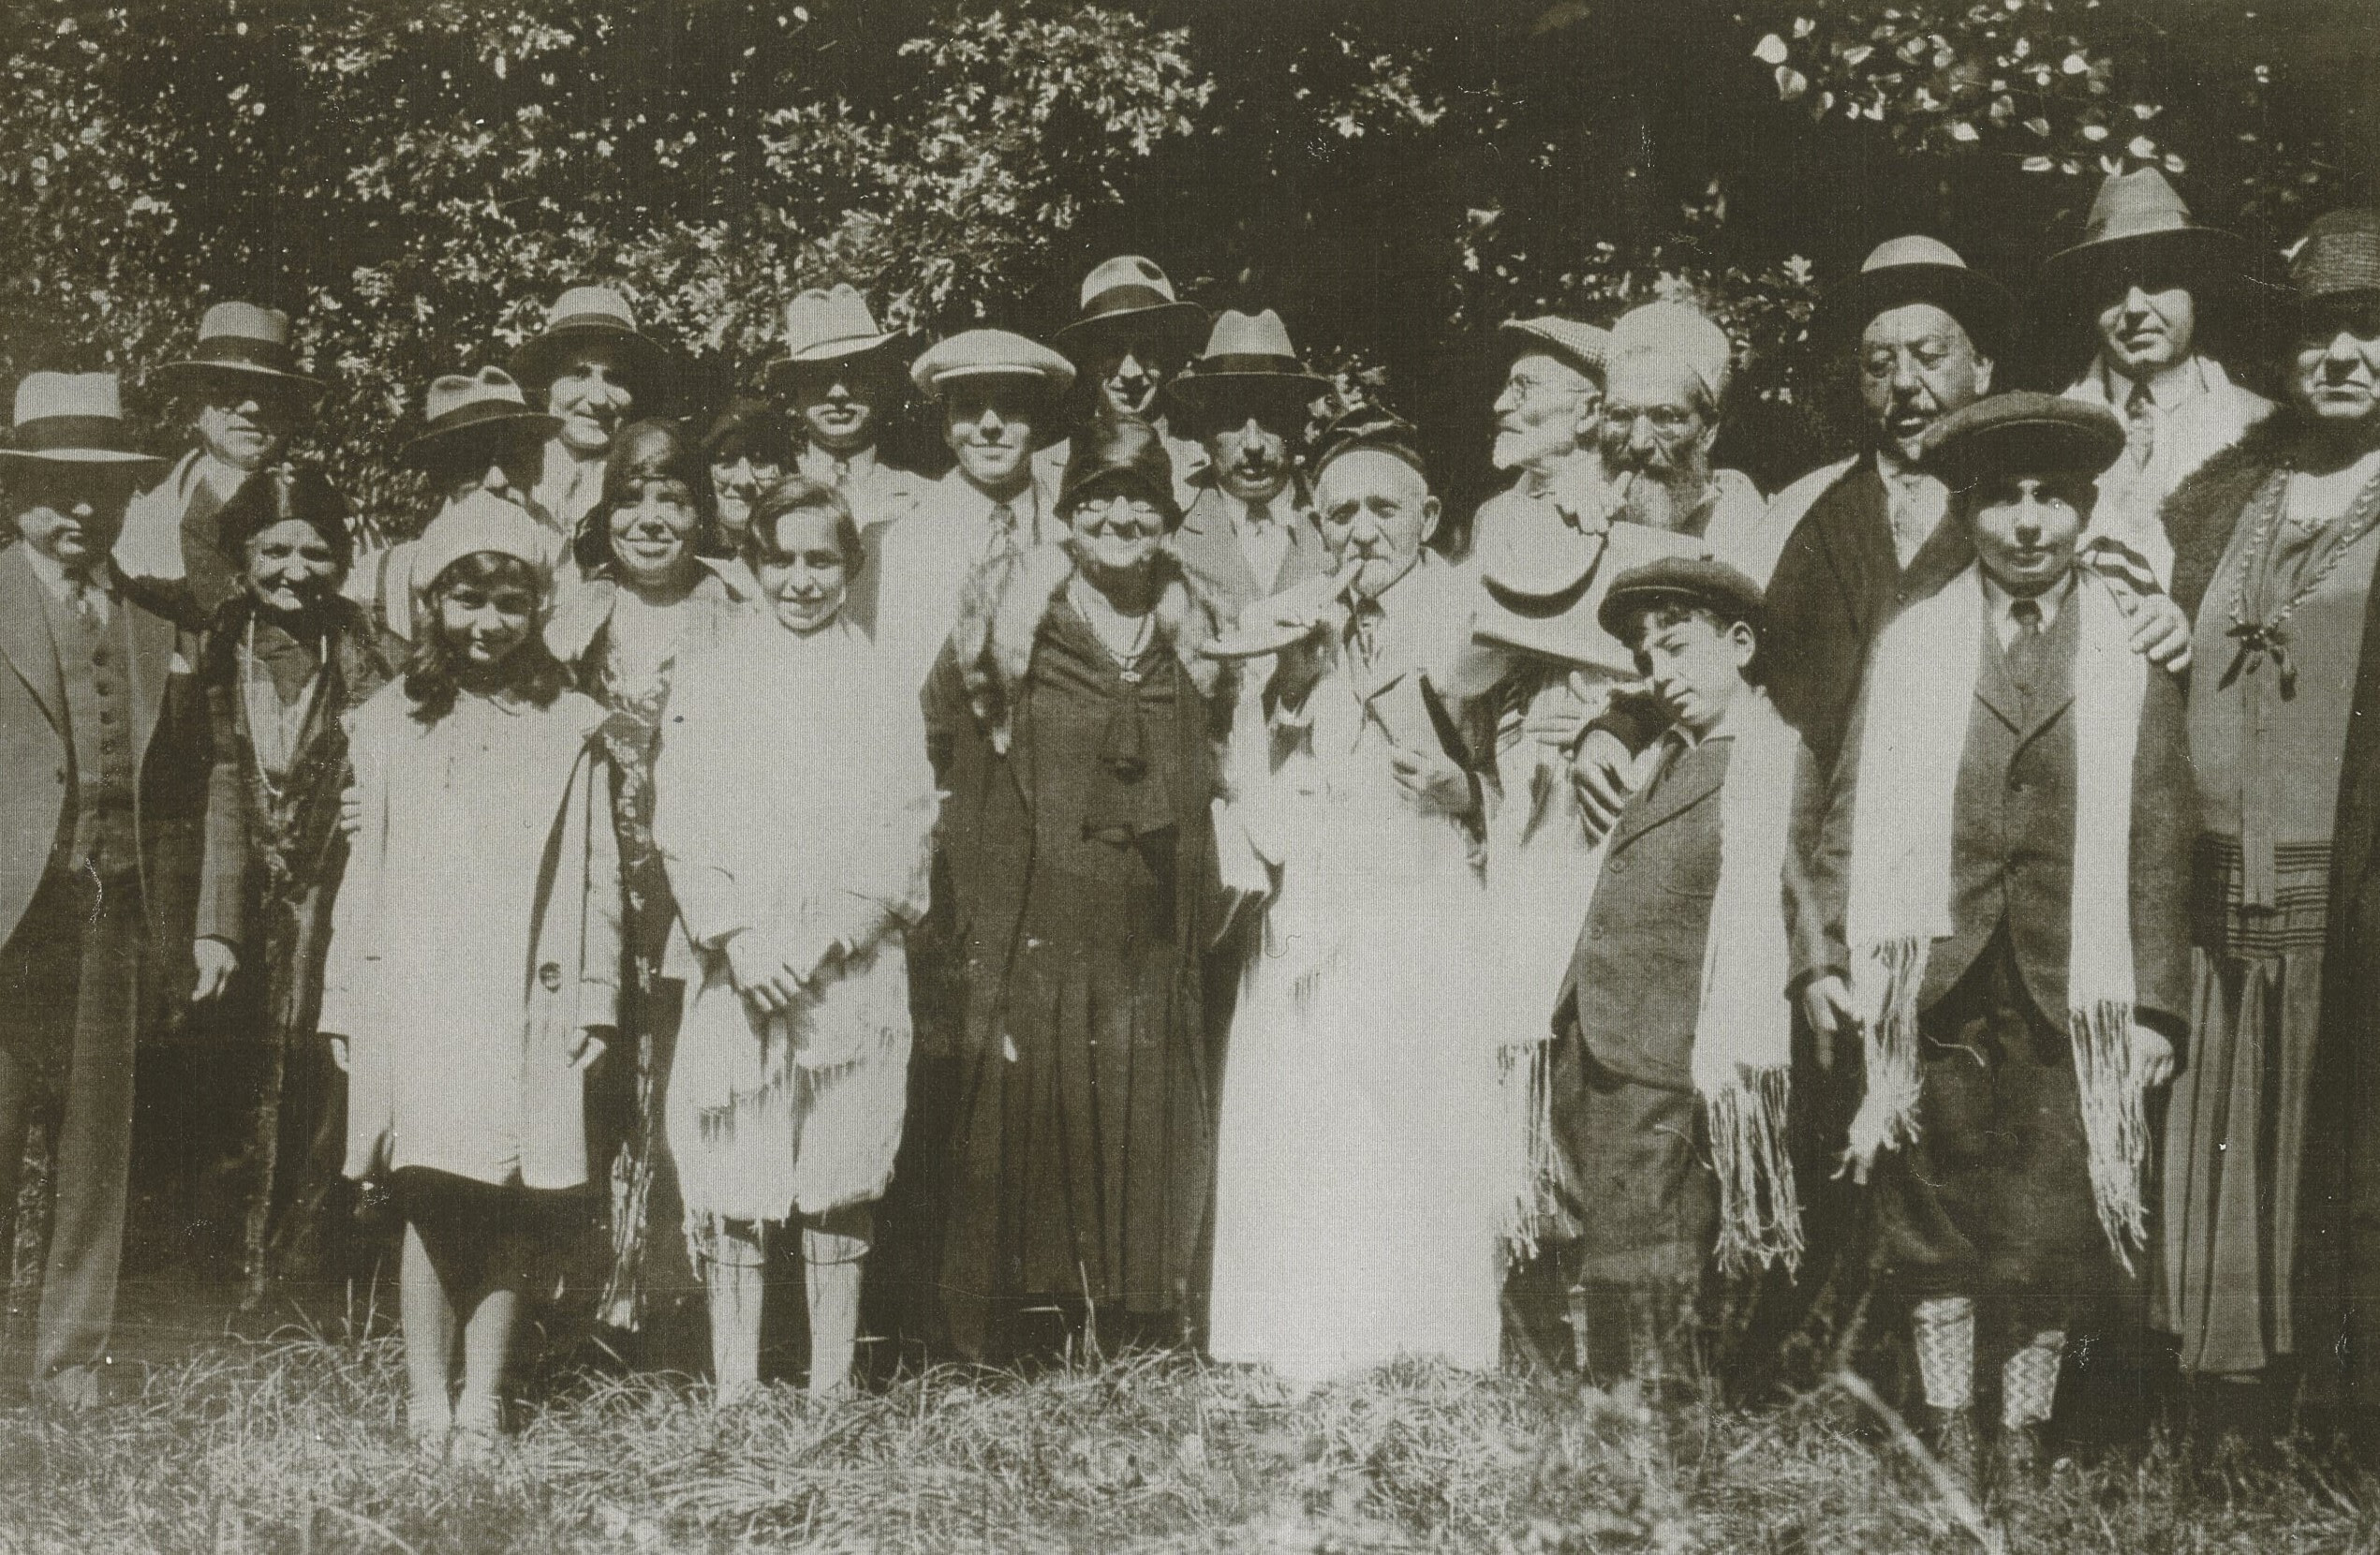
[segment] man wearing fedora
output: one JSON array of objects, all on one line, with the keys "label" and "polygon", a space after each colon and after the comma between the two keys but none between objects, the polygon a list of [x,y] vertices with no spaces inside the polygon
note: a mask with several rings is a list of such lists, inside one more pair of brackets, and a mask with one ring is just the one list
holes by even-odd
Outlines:
[{"label": "man wearing fedora", "polygon": [[[484,488],[526,510],[554,535],[557,555],[563,543],[556,521],[527,494],[545,466],[549,445],[564,424],[560,417],[530,408],[519,384],[502,368],[484,366],[469,372],[441,375],[429,384],[423,396],[424,425],[402,451],[406,463],[425,472],[437,508]],[[346,585],[347,596],[364,608],[381,633],[401,643],[411,641],[414,582],[410,564],[415,542],[405,541],[359,556]]]},{"label": "man wearing fedora", "polygon": [[548,311],[544,326],[514,350],[507,365],[530,403],[554,416],[559,424],[546,444],[535,484],[528,491],[537,511],[548,514],[567,541],[599,498],[613,435],[637,417],[658,414],[672,358],[668,348],[639,330],[630,304],[616,289],[603,286],[576,286],[564,290]]},{"label": "man wearing fedora", "polygon": [[[1186,511],[1194,502],[1206,471],[1206,450],[1171,425],[1166,390],[1198,348],[1209,327],[1205,310],[1179,298],[1162,268],[1144,256],[1129,255],[1108,259],[1090,270],[1081,286],[1078,317],[1057,332],[1053,342],[1076,367],[1091,415],[1120,415],[1145,420],[1159,430],[1173,466],[1176,501]],[[1037,478],[1053,492],[1057,488],[1071,451],[1071,440],[1060,439],[1035,456]]]},{"label": "man wearing fedora", "polygon": [[1056,488],[1040,483],[1033,441],[1075,378],[1073,365],[1056,351],[1020,335],[998,330],[968,330],[939,342],[920,355],[910,369],[918,393],[940,408],[946,442],[957,459],[953,469],[924,492],[911,511],[864,534],[869,558],[854,584],[850,607],[908,688],[921,689],[956,620],[961,593],[968,578],[985,563],[1060,538],[1066,532],[1055,511]]},{"label": "man wearing fedora", "polygon": [[27,1127],[41,1126],[52,1145],[54,1199],[30,1367],[37,1392],[74,1408],[96,1403],[112,1321],[126,1208],[136,1032],[144,998],[161,977],[190,977],[188,934],[158,921],[152,883],[179,817],[199,815],[205,794],[203,734],[175,710],[196,705],[188,661],[173,622],[137,600],[111,557],[136,486],[161,464],[132,448],[113,374],[32,373],[17,387],[13,433],[0,452],[0,479],[18,540],[0,557],[0,1215],[14,1210]]},{"label": "man wearing fedora", "polygon": [[285,311],[233,300],[208,308],[190,354],[153,370],[149,383],[188,408],[199,444],[175,464],[161,484],[137,497],[126,515],[114,559],[133,578],[177,585],[192,625],[204,620],[240,590],[241,558],[227,555],[214,530],[214,516],[253,471],[277,461],[324,390],[321,381],[298,372],[290,343],[291,320]]},{"label": "man wearing fedora", "polygon": [[1182,427],[1200,440],[1209,464],[1210,479],[1189,508],[1175,541],[1178,559],[1233,612],[1328,568],[1326,547],[1298,481],[1295,450],[1302,441],[1309,407],[1332,386],[1299,361],[1279,313],[1268,309],[1255,316],[1227,310],[1218,318],[1201,357],[1173,380],[1168,395]]},{"label": "man wearing fedora", "polygon": [[915,474],[883,462],[878,447],[886,418],[900,392],[900,333],[880,330],[862,294],[847,283],[831,289],[810,289],[796,296],[786,307],[786,355],[768,364],[766,379],[770,393],[791,408],[804,439],[796,466],[803,476],[842,492],[863,531],[900,516],[922,498],[929,483]]},{"label": "man wearing fedora", "polygon": [[2041,275],[2041,310],[2077,338],[2087,334],[2094,349],[2089,367],[2066,392],[2069,398],[2107,408],[2127,424],[2127,450],[2102,476],[2085,542],[2143,570],[2160,588],[2169,585],[2174,553],[2158,511],[2180,481],[2271,412],[2271,402],[2232,381],[2222,365],[2202,349],[2202,323],[2212,314],[2242,308],[2255,285],[2256,257],[2245,239],[2193,222],[2188,205],[2156,169],[2109,175],[2091,206],[2082,242],[2050,256]]}]

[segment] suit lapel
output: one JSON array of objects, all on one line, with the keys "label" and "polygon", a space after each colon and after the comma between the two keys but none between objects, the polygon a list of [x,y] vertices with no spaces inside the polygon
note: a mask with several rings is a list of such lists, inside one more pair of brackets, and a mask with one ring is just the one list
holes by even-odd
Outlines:
[{"label": "suit lapel", "polygon": [[2019,729],[2021,745],[2039,737],[2071,706],[2074,699],[2074,666],[2079,632],[2080,600],[2077,594],[2070,594],[2040,644],[2037,667],[2047,694],[2037,694],[2026,703],[2027,716]]},{"label": "suit lapel", "polygon": [[1220,592],[1237,602],[1265,598],[1272,590],[1254,575],[1232,529],[1219,495],[1210,487],[1194,502],[1183,522],[1179,545],[1190,567],[1216,585]]},{"label": "suit lapel", "polygon": [[1675,781],[1666,780],[1683,753],[1682,749],[1673,756],[1662,776],[1656,778],[1643,804],[1631,807],[1617,824],[1608,851],[1616,856],[1650,832],[1673,821],[1716,795],[1722,786],[1725,763],[1714,762],[1701,764],[1693,774]]},{"label": "suit lapel", "polygon": [[49,629],[42,586],[19,541],[0,551],[0,651],[57,730],[65,732],[64,689],[55,646]]},{"label": "suit lapel", "polygon": [[175,649],[176,630],[171,621],[134,603],[119,581],[117,608],[126,614],[131,647],[128,679],[132,696],[137,746],[134,755],[134,770],[138,771],[163,709]]},{"label": "suit lapel", "polygon": [[2013,732],[2022,734],[2027,723],[2023,694],[2013,677],[2004,649],[2001,646],[1996,630],[1988,615],[1981,629],[1984,634],[1975,691],[1976,698],[1988,707]]}]

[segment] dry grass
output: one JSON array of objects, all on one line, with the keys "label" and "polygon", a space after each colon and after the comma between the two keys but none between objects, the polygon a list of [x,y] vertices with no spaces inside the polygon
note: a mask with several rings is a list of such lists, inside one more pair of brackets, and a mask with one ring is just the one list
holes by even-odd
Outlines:
[{"label": "dry grass", "polygon": [[1264,1376],[1150,1354],[1022,1379],[939,1370],[822,1411],[788,1389],[720,1414],[696,1385],[650,1377],[580,1382],[528,1420],[498,1466],[481,1473],[423,1467],[400,1435],[395,1341],[224,1343],[150,1377],[140,1399],[79,1419],[0,1412],[0,1550],[337,1552],[710,1550],[795,1547],[826,1550],[1369,1551],[1373,1550],[1975,1551],[1988,1539],[2011,1550],[2250,1552],[2380,1550],[2380,1484],[2326,1476],[2305,1459],[2180,1464],[2161,1448],[2058,1471],[2046,1488],[1988,1528],[1963,1527],[1841,1393],[1755,1415],[1694,1407],[1658,1415],[1633,1398],[1518,1374],[1483,1379],[1429,1367],[1400,1367],[1298,1398]]}]

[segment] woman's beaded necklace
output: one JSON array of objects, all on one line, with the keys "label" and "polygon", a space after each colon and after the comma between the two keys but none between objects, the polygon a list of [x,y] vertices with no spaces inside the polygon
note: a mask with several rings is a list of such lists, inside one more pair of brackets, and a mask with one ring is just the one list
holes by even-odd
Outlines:
[{"label": "woman's beaded necklace", "polygon": [[2323,585],[2355,544],[2380,524],[2380,474],[2366,481],[2340,522],[2331,526],[2330,540],[2284,601],[2252,621],[2249,616],[2249,593],[2259,578],[2270,579],[2274,532],[2285,509],[2292,470],[2284,468],[2269,479],[2257,497],[2255,520],[2230,600],[2228,632],[2240,645],[2218,684],[2225,689],[2271,658],[2277,671],[2280,693],[2284,700],[2294,697],[2298,672],[2289,649],[2287,624],[2297,609]]},{"label": "woman's beaded necklace", "polygon": [[1102,600],[1093,600],[1093,592],[1078,571],[1068,584],[1070,601],[1103,649],[1116,660],[1126,684],[1137,684],[1143,677],[1136,668],[1148,649],[1157,615],[1153,609],[1140,615],[1129,645],[1119,648],[1101,624],[1102,616],[1120,621],[1130,619]]}]

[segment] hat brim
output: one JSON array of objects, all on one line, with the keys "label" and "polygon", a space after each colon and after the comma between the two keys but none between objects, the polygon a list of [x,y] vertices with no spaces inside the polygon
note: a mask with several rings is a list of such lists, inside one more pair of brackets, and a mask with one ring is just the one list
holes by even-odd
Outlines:
[{"label": "hat brim", "polygon": [[808,368],[827,367],[881,354],[896,358],[911,337],[905,333],[894,332],[806,348],[774,359],[762,368],[763,381],[774,389]]},{"label": "hat brim", "polygon": [[1271,394],[1309,401],[1333,392],[1332,381],[1311,372],[1263,371],[1237,370],[1199,373],[1192,369],[1179,375],[1167,386],[1166,394],[1185,409],[1195,410],[1223,394],[1233,392]]},{"label": "hat brim", "polygon": [[1055,398],[1063,393],[1068,381],[1042,368],[1014,364],[955,365],[943,369],[918,386],[921,392],[938,399],[950,386],[962,381],[987,378],[1007,378],[1028,384],[1037,391]]},{"label": "hat brim", "polygon": [[1927,454],[1926,466],[1954,490],[1967,490],[1985,479],[2003,475],[2043,477],[2060,474],[2093,480],[2113,464],[2125,446],[2122,428],[2109,417],[2105,425],[2046,420],[2013,421],[1968,432]]},{"label": "hat brim", "polygon": [[140,466],[163,467],[171,462],[161,456],[127,451],[95,448],[63,448],[35,451],[0,447],[0,459],[36,463],[47,463],[85,466]]},{"label": "hat brim", "polygon": [[2275,289],[2271,277],[2279,257],[2262,262],[2254,243],[2221,229],[2192,226],[2153,232],[2136,233],[2077,244],[2053,254],[2043,263],[2037,307],[2042,313],[2069,320],[2091,317],[2108,304],[2117,277],[2142,272],[2175,274],[2194,295],[2229,294],[2254,288]]},{"label": "hat brim", "polygon": [[442,461],[451,453],[476,440],[493,441],[527,433],[541,440],[551,437],[564,424],[561,418],[525,407],[516,412],[483,416],[446,427],[433,428],[416,436],[403,446],[401,456],[408,464],[421,467]]},{"label": "hat brim", "polygon": [[1200,644],[1198,651],[1208,659],[1229,661],[1249,659],[1280,652],[1295,644],[1320,629],[1318,625],[1278,622],[1258,622],[1220,635]]},{"label": "hat brim", "polygon": [[510,356],[507,368],[525,392],[542,397],[559,373],[559,359],[572,348],[591,343],[606,344],[622,352],[636,392],[656,397],[666,391],[674,358],[665,346],[640,333],[621,326],[591,323],[552,329],[525,342]]},{"label": "hat brim", "polygon": [[1633,618],[1641,612],[1667,601],[1706,609],[1750,623],[1757,637],[1762,629],[1762,607],[1760,601],[1720,586],[1696,586],[1671,579],[1628,586],[1615,585],[1598,607],[1598,621],[1604,630],[1625,645],[1631,645],[1629,629]]},{"label": "hat brim", "polygon": [[1188,354],[1196,354],[1210,326],[1206,312],[1195,304],[1177,302],[1113,311],[1077,319],[1055,332],[1051,341],[1062,352],[1078,363],[1116,335],[1157,333]]},{"label": "hat brim", "polygon": [[1608,339],[1596,353],[1589,354],[1553,335],[1536,330],[1524,320],[1507,319],[1497,326],[1498,355],[1508,363],[1521,355],[1535,352],[1549,353],[1600,381],[1607,370]]},{"label": "hat brim", "polygon": [[1927,303],[1942,309],[1960,324],[1977,349],[1988,358],[2002,359],[2015,346],[2018,307],[2013,294],[1998,282],[1970,268],[1943,264],[1916,263],[1884,267],[1859,274],[1835,311],[1831,328],[1847,343],[1855,346],[1869,323],[1880,314],[1902,306]]},{"label": "hat brim", "polygon": [[274,384],[316,399],[328,392],[328,383],[313,377],[246,363],[184,359],[158,365],[146,375],[146,383],[158,392],[172,394],[186,392],[208,380],[247,380]]}]

